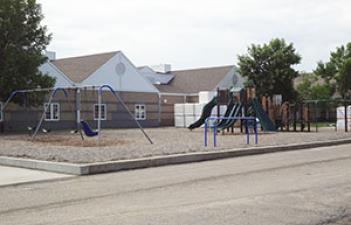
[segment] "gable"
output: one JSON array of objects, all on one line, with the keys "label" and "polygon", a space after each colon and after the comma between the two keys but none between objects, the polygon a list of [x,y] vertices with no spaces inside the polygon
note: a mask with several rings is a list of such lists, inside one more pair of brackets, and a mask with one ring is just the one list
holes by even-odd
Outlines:
[{"label": "gable", "polygon": [[147,66],[143,66],[138,68],[141,73],[154,73],[156,72],[149,67]]},{"label": "gable", "polygon": [[213,90],[216,90],[217,88],[224,89],[229,89],[233,87],[238,88],[244,88],[245,78],[242,77],[235,66],[232,67],[232,68],[227,74],[216,86]]},{"label": "gable", "polygon": [[72,81],[64,74],[52,64],[49,62],[47,62],[39,67],[39,70],[44,74],[46,74],[56,79],[55,87],[70,87],[75,86],[74,82]]},{"label": "gable", "polygon": [[93,85],[97,86],[106,84],[111,86],[114,90],[119,91],[147,92],[159,92],[144,76],[140,74],[138,70],[122,52],[118,52],[99,68],[79,84],[83,85]]},{"label": "gable", "polygon": [[98,69],[115,55],[119,52],[114,52],[104,53],[85,56],[65,58],[52,61],[52,63],[68,77],[74,82],[79,83],[86,79],[87,78]]}]

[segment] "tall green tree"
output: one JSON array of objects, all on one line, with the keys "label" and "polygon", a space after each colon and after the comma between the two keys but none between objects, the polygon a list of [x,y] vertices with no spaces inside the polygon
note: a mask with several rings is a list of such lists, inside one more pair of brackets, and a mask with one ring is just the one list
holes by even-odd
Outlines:
[{"label": "tall green tree", "polygon": [[300,55],[296,51],[292,43],[287,44],[284,39],[273,39],[268,44],[258,45],[252,44],[248,49],[248,54],[238,56],[238,65],[242,76],[246,77],[249,83],[254,85],[256,88],[256,93],[260,96],[272,96],[275,94],[282,94],[284,100],[288,100],[295,99],[297,95],[294,87],[293,80],[300,74],[292,67],[295,65],[300,63],[301,59]]},{"label": "tall green tree", "polygon": [[335,85],[337,91],[343,98],[350,97],[351,85],[351,43],[349,43],[345,46],[343,45],[335,49],[337,51],[331,52],[329,61],[325,63],[319,62],[315,71],[314,72],[323,78],[327,83],[331,85]]},{"label": "tall green tree", "polygon": [[312,99],[317,100],[315,99],[324,100],[330,100],[332,97],[333,91],[331,86],[327,84],[317,84],[311,87],[311,92],[310,99]]},{"label": "tall green tree", "polygon": [[0,100],[5,100],[13,90],[20,89],[25,89],[41,87],[52,87],[55,83],[55,79],[43,74],[39,71],[38,67],[44,63],[48,59],[42,54],[51,39],[51,34],[47,34],[47,27],[40,24],[43,18],[43,16],[40,5],[36,3],[36,0],[0,0]]},{"label": "tall green tree", "polygon": [[301,81],[296,85],[296,89],[298,93],[298,96],[299,100],[326,100],[331,99],[334,91],[333,86],[328,83],[324,82],[315,74],[313,73],[301,73],[300,75]]},{"label": "tall green tree", "polygon": [[298,94],[298,98],[301,100],[311,99],[312,87],[312,86],[317,80],[318,79],[316,75],[312,73],[306,73],[304,72],[300,74],[299,78],[301,78],[301,81],[297,83],[296,88]]}]

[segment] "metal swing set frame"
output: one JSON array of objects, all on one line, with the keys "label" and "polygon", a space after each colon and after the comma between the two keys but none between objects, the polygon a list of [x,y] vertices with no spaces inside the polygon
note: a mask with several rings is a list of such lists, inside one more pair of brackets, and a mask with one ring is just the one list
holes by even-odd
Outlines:
[{"label": "metal swing set frame", "polygon": [[[80,93],[81,90],[85,90],[90,89],[94,91],[98,87],[98,109],[97,132],[97,144],[100,144],[102,126],[101,128],[101,122],[102,118],[101,117],[102,110],[103,92],[105,88],[110,91],[115,98],[117,103],[119,101],[123,107],[128,113],[130,117],[134,120],[136,124],[150,144],[153,144],[153,142],[147,134],[139,122],[128,108],[121,97],[118,92],[113,89],[110,85],[102,85],[100,86],[82,86],[68,87],[46,88],[41,88],[21,90],[16,90],[12,92],[3,105],[2,110],[3,116],[6,108],[13,99],[17,94],[21,94],[25,95],[26,93],[41,92],[51,92],[50,96],[38,123],[31,137],[32,141],[34,141],[41,127],[44,120],[49,107],[58,91],[62,91],[67,99],[68,95],[67,90],[76,90],[76,93]],[[81,123],[80,116],[80,99],[79,102],[79,107],[77,107],[75,111],[77,116],[77,127]],[[79,131],[81,134],[82,135],[81,131]]]}]

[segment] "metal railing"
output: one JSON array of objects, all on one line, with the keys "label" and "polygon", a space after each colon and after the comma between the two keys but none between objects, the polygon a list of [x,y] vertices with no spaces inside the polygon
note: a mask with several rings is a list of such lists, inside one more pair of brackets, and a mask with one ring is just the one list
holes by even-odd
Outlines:
[{"label": "metal railing", "polygon": [[225,119],[228,120],[236,120],[245,121],[245,129],[247,138],[246,139],[247,144],[251,143],[250,142],[250,135],[249,128],[250,126],[248,122],[251,121],[253,121],[253,126],[255,137],[255,144],[258,144],[258,135],[257,122],[258,122],[256,117],[210,117],[205,120],[204,139],[204,144],[206,148],[208,145],[208,140],[207,136],[208,128],[213,128],[213,141],[214,147],[217,147],[217,137],[216,139],[217,133],[218,123],[215,124],[211,126],[209,125],[209,121],[217,121]]}]

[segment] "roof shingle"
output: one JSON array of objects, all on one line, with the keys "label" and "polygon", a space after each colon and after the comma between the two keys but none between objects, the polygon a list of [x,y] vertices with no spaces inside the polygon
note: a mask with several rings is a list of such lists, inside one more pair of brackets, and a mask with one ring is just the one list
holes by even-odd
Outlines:
[{"label": "roof shingle", "polygon": [[195,69],[174,71],[170,72],[171,74],[175,76],[171,82],[167,85],[155,85],[159,90],[160,92],[169,93],[197,93],[201,91],[211,91],[216,88],[216,86],[229,72],[234,66],[232,65],[230,66],[226,66],[206,68]]},{"label": "roof shingle", "polygon": [[79,83],[87,78],[104,64],[115,55],[119,52],[117,51],[112,52],[97,54],[85,56],[65,58],[51,61],[53,64],[74,82]]}]

